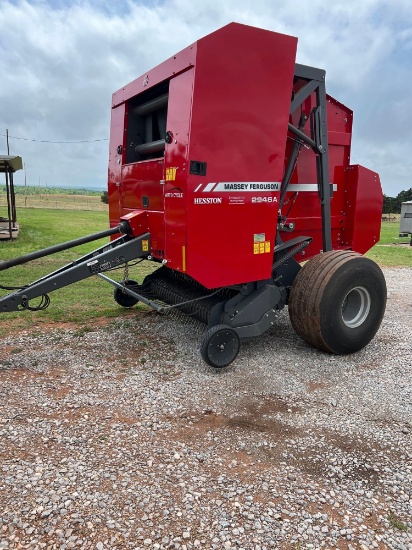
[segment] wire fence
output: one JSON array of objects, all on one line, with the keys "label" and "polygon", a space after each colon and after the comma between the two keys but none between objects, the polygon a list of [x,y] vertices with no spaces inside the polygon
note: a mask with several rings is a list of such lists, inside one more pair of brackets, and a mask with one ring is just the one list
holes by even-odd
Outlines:
[{"label": "wire fence", "polygon": [[382,214],[382,221],[395,222],[399,222],[400,220],[400,214]]},{"label": "wire fence", "polygon": [[[108,211],[108,205],[101,202],[100,196],[73,195],[61,194],[46,194],[32,195],[16,194],[16,208],[37,208],[75,210],[98,211]],[[7,210],[7,198],[5,194],[0,194],[0,218]]]}]

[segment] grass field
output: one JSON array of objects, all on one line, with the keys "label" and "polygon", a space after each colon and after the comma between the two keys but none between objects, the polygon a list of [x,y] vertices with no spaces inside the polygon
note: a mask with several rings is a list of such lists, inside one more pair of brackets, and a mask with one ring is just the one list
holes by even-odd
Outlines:
[{"label": "grass field", "polygon": [[[0,334],[13,329],[23,329],[54,322],[70,322],[86,324],[95,318],[134,314],[130,311],[117,305],[113,298],[113,287],[96,277],[92,277],[54,292],[50,295],[51,305],[47,310],[36,312],[29,311],[3,314],[0,313]],[[18,239],[11,241],[0,241],[0,260],[5,260],[108,228],[108,212],[99,212],[29,209],[20,209],[18,217],[20,231]],[[0,272],[0,285],[9,286],[17,286],[29,283],[51,272],[108,242],[108,239],[103,239],[43,258]],[[151,269],[147,267],[131,268],[130,277],[141,279]],[[112,272],[113,278],[121,280],[123,271]],[[0,295],[6,295],[6,291],[0,290]]]},{"label": "grass field", "polygon": [[[23,312],[0,314],[0,334],[16,329],[23,329],[48,323],[71,322],[86,326],[98,318],[133,315],[135,310],[122,309],[113,299],[113,288],[95,276],[51,293],[51,305],[47,310],[38,312]],[[19,237],[14,241],[0,241],[0,260],[5,260],[108,228],[107,206],[105,211],[77,211],[21,208],[18,212],[18,220],[21,226]],[[104,239],[96,242],[85,245],[0,272],[0,285],[15,286],[27,284],[53,271],[105,243]],[[398,239],[399,223],[384,222],[382,226],[381,241],[366,255],[384,266],[412,266],[412,247],[391,244],[401,241],[405,242],[410,239]],[[151,270],[152,263],[145,262],[138,267],[131,268],[130,277],[141,282],[143,276]],[[121,280],[123,271],[119,270],[118,274],[114,273],[113,278]],[[5,291],[0,290],[0,295],[6,295]]]},{"label": "grass field", "polygon": [[366,255],[366,256],[375,261],[380,265],[385,266],[407,266],[412,267],[412,247],[409,245],[410,237],[406,238],[399,238],[399,222],[382,222],[381,234],[381,238],[378,244],[373,247]]}]

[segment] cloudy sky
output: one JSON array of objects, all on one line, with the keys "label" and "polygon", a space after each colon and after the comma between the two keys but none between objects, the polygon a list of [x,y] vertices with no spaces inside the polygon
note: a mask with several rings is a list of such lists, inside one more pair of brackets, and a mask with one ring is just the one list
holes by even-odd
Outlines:
[{"label": "cloudy sky", "polygon": [[[28,184],[53,186],[106,188],[111,93],[199,38],[230,22],[235,21],[297,36],[299,40],[297,62],[327,69],[327,92],[354,110],[352,163],[364,165],[380,173],[384,192],[394,197],[402,190],[412,188],[412,126],[410,122],[412,78],[412,0],[402,0],[249,0],[97,0],[74,2],[62,0],[36,1],[0,1],[0,153],[5,154],[5,129],[9,129],[11,154],[20,154],[26,163]],[[40,143],[44,141],[74,142],[83,140],[101,140],[87,143]],[[16,174],[16,183],[23,184],[22,172]]]}]

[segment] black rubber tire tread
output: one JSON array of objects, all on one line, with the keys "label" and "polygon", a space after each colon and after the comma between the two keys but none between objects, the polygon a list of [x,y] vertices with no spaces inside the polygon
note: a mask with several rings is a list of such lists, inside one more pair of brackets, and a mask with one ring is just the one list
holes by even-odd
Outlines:
[{"label": "black rubber tire tread", "polygon": [[[386,283],[381,270],[374,262],[352,251],[332,251],[319,255],[308,261],[299,272],[293,284],[289,299],[289,314],[292,325],[297,334],[314,348],[331,353],[341,354],[352,353],[361,349],[371,341],[380,326],[386,304]],[[346,327],[342,321],[341,305],[346,293],[359,284],[351,282],[351,273],[355,280],[361,281],[360,286],[365,286],[371,295],[371,310],[366,320],[361,326],[354,328]]]},{"label": "black rubber tire tread", "polygon": [[288,310],[292,325],[297,334],[313,347],[319,349],[323,349],[322,342],[314,322],[309,321],[315,314],[313,302],[317,294],[316,289],[316,285],[321,284],[326,276],[329,268],[333,268],[335,264],[349,257],[353,257],[353,251],[338,251],[337,253],[333,252],[333,258],[330,257],[330,253],[320,254],[309,260],[299,272],[294,281],[289,298]]},{"label": "black rubber tire tread", "polygon": [[[237,334],[230,326],[224,324],[220,324],[214,326],[210,328],[204,333],[203,338],[201,343],[200,352],[203,360],[210,366],[214,368],[222,368],[227,366],[235,360],[238,354],[240,347],[240,340]],[[209,344],[211,340],[216,334],[223,330],[228,330],[232,332],[236,337],[237,341],[237,348],[234,354],[230,359],[231,360],[221,364],[217,364],[210,359],[209,352]]]},{"label": "black rubber tire tread", "polygon": [[326,253],[318,255],[307,262],[303,267],[294,281],[289,299],[288,309],[291,322],[294,329],[308,344],[317,349],[330,352],[330,350],[325,344],[321,335],[318,316],[315,306],[319,291],[323,286],[325,279],[328,275],[330,270],[334,268],[336,264],[347,258],[353,256],[352,251],[334,251],[331,253]]},{"label": "black rubber tire tread", "polygon": [[[123,292],[120,288],[116,287],[113,295],[115,300],[117,304],[123,307],[128,308],[132,307],[137,304],[139,300],[136,298]],[[128,286],[132,287],[138,285],[138,282],[133,280],[127,280],[122,283],[127,287]]]}]

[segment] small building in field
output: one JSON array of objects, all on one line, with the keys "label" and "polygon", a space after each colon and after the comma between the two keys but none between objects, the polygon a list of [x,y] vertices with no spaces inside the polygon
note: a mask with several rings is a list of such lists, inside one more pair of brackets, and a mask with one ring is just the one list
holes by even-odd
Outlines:
[{"label": "small building in field", "polygon": [[[401,204],[400,225],[400,236],[405,236],[412,235],[412,201],[406,201]],[[410,243],[412,247],[412,236]]]},{"label": "small building in field", "polygon": [[[18,156],[0,155],[0,173],[5,173],[5,200],[0,202],[0,240],[7,240],[17,238],[19,229],[19,226],[17,222],[14,183],[13,176],[16,171],[23,168],[22,158]],[[2,194],[1,192],[0,197],[3,200]],[[3,215],[3,209],[5,215]]]}]

